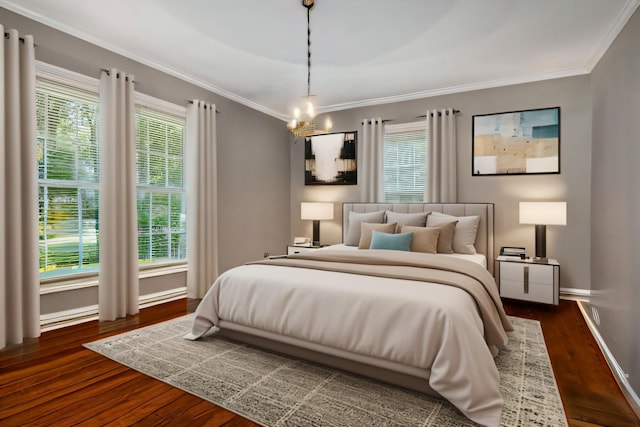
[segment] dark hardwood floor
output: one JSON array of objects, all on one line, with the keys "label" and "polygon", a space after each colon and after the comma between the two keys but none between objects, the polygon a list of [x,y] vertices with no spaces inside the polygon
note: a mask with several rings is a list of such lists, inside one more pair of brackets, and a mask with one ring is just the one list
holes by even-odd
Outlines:
[{"label": "dark hardwood floor", "polygon": [[[102,325],[95,321],[44,333],[40,338],[0,351],[0,426],[44,425],[48,426],[95,425],[125,425],[254,426],[255,424],[210,403],[125,367],[84,348],[81,344],[94,340],[182,315],[193,310],[193,302],[181,300],[142,310],[137,316]],[[540,320],[570,426],[575,427],[598,426],[640,426],[640,421],[625,400],[588,329],[575,302],[563,300],[557,308],[513,302],[504,303],[507,311],[511,315]]]}]

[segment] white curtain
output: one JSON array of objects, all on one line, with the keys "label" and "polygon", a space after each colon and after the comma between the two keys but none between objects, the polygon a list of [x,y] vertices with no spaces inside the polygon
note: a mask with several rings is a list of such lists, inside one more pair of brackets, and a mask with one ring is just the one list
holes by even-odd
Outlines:
[{"label": "white curtain", "polygon": [[384,173],[383,156],[383,122],[381,118],[363,120],[362,142],[360,146],[361,157],[361,164],[357,166],[360,172],[359,183],[361,190],[361,202],[384,202],[384,186],[383,177]]},{"label": "white curtain", "polygon": [[217,217],[217,173],[216,132],[216,106],[202,101],[195,100],[187,106],[186,134],[187,176],[187,252],[188,260],[187,283],[187,292],[188,298],[202,298],[218,276]]},{"label": "white curtain", "polygon": [[134,88],[133,75],[128,75],[115,69],[108,71],[102,70],[100,81],[100,115],[99,132],[100,154],[99,221],[99,320],[106,321],[135,314],[139,311],[138,252],[137,213],[136,204],[136,150]]},{"label": "white curtain", "polygon": [[457,175],[456,130],[455,115],[453,109],[447,109],[427,111],[426,116],[426,128],[428,145],[427,174],[425,186],[425,202],[442,203],[457,203],[457,188],[456,179]]},{"label": "white curtain", "polygon": [[39,264],[38,231],[38,162],[36,145],[35,62],[33,37],[27,34],[21,42],[17,30],[4,31],[4,27],[0,24],[0,30],[4,36],[0,48],[0,153],[0,248],[0,349],[12,344],[22,343],[24,338],[34,338],[40,336]]}]

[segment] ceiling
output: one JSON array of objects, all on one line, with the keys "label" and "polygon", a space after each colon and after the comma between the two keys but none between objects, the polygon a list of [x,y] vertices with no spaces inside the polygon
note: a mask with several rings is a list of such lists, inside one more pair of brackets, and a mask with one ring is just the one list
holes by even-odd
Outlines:
[{"label": "ceiling", "polygon": [[[319,112],[323,112],[573,75],[589,73],[638,6],[640,0],[317,0],[311,12],[312,91]],[[242,1],[216,0],[0,0],[3,7],[173,75],[268,114],[286,120],[307,91],[306,10],[299,0]]]}]

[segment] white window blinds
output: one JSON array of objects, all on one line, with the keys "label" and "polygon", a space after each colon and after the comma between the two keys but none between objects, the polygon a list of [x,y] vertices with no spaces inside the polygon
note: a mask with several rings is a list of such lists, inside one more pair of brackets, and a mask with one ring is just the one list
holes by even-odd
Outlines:
[{"label": "white window blinds", "polygon": [[384,136],[384,184],[385,202],[396,202],[400,203],[423,202],[426,176],[427,155],[426,126],[424,122],[411,123],[395,125],[385,125]]},{"label": "white window blinds", "polygon": [[[37,140],[39,169],[39,239],[41,280],[85,272],[96,273],[98,269],[99,205],[98,85],[77,78],[71,73],[54,73],[54,78],[46,70],[37,78],[36,95]],[[184,179],[184,149],[185,127],[184,108],[145,96],[136,95],[140,102],[136,111],[138,212],[139,222],[139,257],[142,263],[157,263],[186,260],[186,199]]]},{"label": "white window blinds", "polygon": [[136,113],[137,192],[139,247],[139,259],[141,263],[159,263],[186,260],[186,194],[184,180],[184,157],[185,119],[144,107],[138,106]]},{"label": "white window blinds", "polygon": [[97,139],[98,131],[98,102],[97,93],[88,92],[43,79],[38,79],[36,89],[36,106],[39,177],[39,228],[40,270],[42,278],[97,270],[98,260],[98,194],[99,168]]}]

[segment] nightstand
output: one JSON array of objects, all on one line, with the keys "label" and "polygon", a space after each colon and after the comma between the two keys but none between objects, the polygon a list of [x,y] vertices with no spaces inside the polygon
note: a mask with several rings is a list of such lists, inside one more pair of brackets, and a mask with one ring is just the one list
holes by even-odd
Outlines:
[{"label": "nightstand", "polygon": [[496,282],[499,288],[500,297],[557,305],[559,304],[559,289],[560,265],[555,259],[549,259],[547,263],[536,263],[529,259],[520,260],[500,256],[496,260],[494,269]]},{"label": "nightstand", "polygon": [[319,246],[304,246],[292,245],[288,245],[287,248],[287,255],[296,254],[307,252],[319,249],[321,247]]}]

